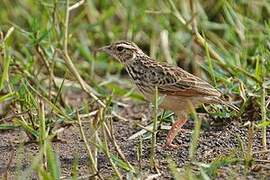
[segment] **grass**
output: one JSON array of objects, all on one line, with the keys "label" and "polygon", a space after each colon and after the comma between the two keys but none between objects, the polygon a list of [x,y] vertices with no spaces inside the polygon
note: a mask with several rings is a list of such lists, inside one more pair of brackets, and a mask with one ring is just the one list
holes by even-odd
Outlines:
[{"label": "grass", "polygon": [[154,108],[154,112],[153,125],[151,139],[151,144],[150,161],[151,167],[152,169],[156,169],[156,140],[157,142],[156,138],[157,134],[158,118],[158,109],[159,105],[158,107],[159,102],[158,87],[155,87],[155,93]]},{"label": "grass", "polygon": [[[195,124],[190,145],[189,162],[187,166],[179,167],[172,157],[168,158],[170,174],[176,178],[184,174],[189,179],[194,178],[211,179],[217,177],[219,168],[237,164],[246,166],[244,176],[248,176],[256,159],[255,155],[259,152],[269,152],[269,140],[268,136],[270,121],[269,101],[270,83],[270,20],[270,2],[258,0],[250,1],[228,1],[224,0],[210,1],[193,0],[185,1],[181,0],[135,1],[50,0],[46,1],[24,0],[2,0],[0,6],[0,134],[20,130],[27,134],[28,140],[39,143],[39,152],[34,159],[32,165],[24,176],[29,177],[34,173],[41,179],[52,179],[90,177],[105,178],[105,174],[99,171],[99,156],[106,155],[106,161],[112,168],[113,177],[120,179],[124,177],[135,178],[146,176],[151,177],[162,175],[157,165],[160,159],[156,156],[158,144],[157,137],[163,130],[163,125],[171,121],[171,115],[159,114],[157,91],[154,106],[153,123],[147,126],[139,125],[141,130],[131,141],[138,139],[137,156],[139,163],[134,163],[125,154],[126,150],[114,135],[118,129],[114,129],[111,121],[116,119],[121,122],[129,121],[126,117],[119,114],[118,107],[125,106],[126,100],[135,104],[142,102],[142,97],[127,79],[124,67],[104,54],[95,54],[95,49],[116,40],[125,39],[134,41],[151,57],[177,65],[207,80],[224,93],[224,98],[240,107],[240,113],[236,115],[222,107],[216,112],[212,112],[211,108],[206,107],[206,111],[212,116],[219,118],[226,118],[248,125],[247,140],[239,134],[239,147],[232,149],[229,156],[222,155],[211,162],[197,162],[199,141],[203,122],[196,115],[192,116]],[[67,126],[74,126],[79,129],[90,160],[89,174],[79,175],[76,169],[79,163],[74,160],[74,168],[71,177],[61,176],[61,162],[53,144],[61,131],[68,131]],[[144,172],[142,165],[145,160],[144,150],[148,145],[147,137],[150,131],[151,137],[149,163],[154,169],[150,172]],[[84,102],[70,103],[69,99],[75,96],[75,91],[85,95]],[[84,128],[89,125],[92,136],[88,139]],[[261,136],[260,146],[256,147],[254,136]],[[15,158],[22,163],[21,157],[11,155],[10,162]],[[21,165],[17,165],[16,174],[20,174]],[[8,167],[3,178],[8,180]],[[238,149],[241,155],[234,152]],[[255,111],[250,116],[249,111]],[[235,169],[230,169],[233,175]]]}]

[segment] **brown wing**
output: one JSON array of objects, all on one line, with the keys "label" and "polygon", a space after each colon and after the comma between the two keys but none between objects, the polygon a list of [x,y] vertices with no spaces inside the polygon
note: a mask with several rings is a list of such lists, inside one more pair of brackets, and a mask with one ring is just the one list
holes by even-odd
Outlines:
[{"label": "brown wing", "polygon": [[160,86],[159,87],[160,92],[168,95],[179,96],[215,96],[219,97],[221,95],[219,91],[218,91],[212,86],[208,83],[192,75],[191,77],[190,75],[187,77],[179,77],[177,82],[176,82],[172,84],[167,84]]},{"label": "brown wing", "polygon": [[151,84],[152,82],[152,86],[157,86],[160,92],[167,95],[180,96],[215,96],[219,97],[221,95],[219,91],[218,91],[211,85],[205,81],[193,75],[178,67],[176,67],[168,65],[160,65],[160,68],[162,68],[162,72],[160,71],[156,71],[159,81],[150,81]]}]

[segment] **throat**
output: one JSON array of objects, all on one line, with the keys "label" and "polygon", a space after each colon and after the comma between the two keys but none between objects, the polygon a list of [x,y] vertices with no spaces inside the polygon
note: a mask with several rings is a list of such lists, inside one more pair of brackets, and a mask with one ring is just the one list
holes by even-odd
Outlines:
[{"label": "throat", "polygon": [[134,65],[134,63],[130,64],[127,64],[126,67],[126,71],[127,71],[129,75],[136,84],[138,80],[139,81],[140,81],[142,76],[143,76],[143,72],[140,71],[137,65]]}]

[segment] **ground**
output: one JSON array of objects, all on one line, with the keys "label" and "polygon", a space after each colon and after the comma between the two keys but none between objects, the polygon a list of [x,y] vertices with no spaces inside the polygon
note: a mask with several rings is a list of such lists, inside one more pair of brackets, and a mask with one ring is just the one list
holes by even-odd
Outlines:
[{"label": "ground", "polygon": [[[213,160],[234,154],[238,157],[244,156],[241,150],[241,140],[246,146],[248,139],[248,125],[244,125],[245,123],[238,118],[217,122],[218,120],[205,114],[201,114],[202,120],[202,127],[196,158],[197,162],[209,163]],[[142,102],[135,104],[129,101],[127,107],[118,109],[119,113],[128,119],[128,121],[122,121],[115,119],[113,122],[114,133],[116,140],[127,159],[136,167],[141,167],[141,172],[143,177],[148,177],[149,174],[157,172],[150,169],[149,163],[150,145],[150,140],[143,140],[143,150],[140,164],[137,158],[137,149],[139,142],[138,138],[134,140],[128,140],[129,137],[142,129],[134,124],[139,123],[146,125],[150,123],[149,116],[149,107],[147,103]],[[0,174],[8,174],[9,179],[13,179],[17,176],[21,177],[24,174],[32,174],[32,178],[36,176],[28,171],[34,156],[39,152],[39,145],[31,142],[24,145],[20,143],[28,141],[25,132],[19,129],[0,132]],[[63,178],[71,176],[71,170],[73,162],[78,158],[79,169],[78,167],[79,176],[84,176],[89,174],[88,167],[89,162],[87,153],[77,125],[64,128],[66,129],[58,136],[61,141],[53,142],[53,146],[59,157],[61,165],[61,175]],[[166,148],[164,146],[167,130],[159,130],[157,137],[156,157],[157,161],[157,167],[161,174],[159,179],[166,179],[172,176],[169,166],[170,158],[177,164],[180,169],[189,163],[189,148],[191,137],[191,133],[194,128],[194,122],[190,119],[184,127],[184,131],[177,136],[175,143],[180,144],[178,148],[174,149]],[[270,155],[269,151],[263,152],[261,142],[261,134],[259,130],[254,132],[254,144],[253,142],[254,161],[248,169],[245,169],[244,162],[233,162],[228,165],[224,164],[217,172],[218,179],[225,179],[232,176],[236,179],[241,179],[245,177],[249,179],[267,179],[270,175]],[[98,167],[102,175],[107,178],[111,177],[112,169],[108,161],[103,153],[99,153],[98,160]],[[270,145],[270,132],[268,128],[267,137],[268,148]],[[89,135],[88,123],[84,123],[85,132]],[[247,152],[247,147],[245,147],[243,152]],[[199,167],[194,164],[193,168]],[[8,163],[12,157],[11,164]]]}]

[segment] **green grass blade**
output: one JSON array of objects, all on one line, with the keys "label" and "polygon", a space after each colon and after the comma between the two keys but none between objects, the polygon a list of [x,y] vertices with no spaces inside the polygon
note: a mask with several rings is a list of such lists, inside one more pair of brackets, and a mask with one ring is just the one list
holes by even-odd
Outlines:
[{"label": "green grass blade", "polygon": [[60,179],[61,172],[60,163],[59,159],[58,159],[57,155],[53,150],[51,143],[48,142],[47,145],[46,150],[47,158],[48,170],[52,178],[52,179],[56,180]]}]

